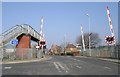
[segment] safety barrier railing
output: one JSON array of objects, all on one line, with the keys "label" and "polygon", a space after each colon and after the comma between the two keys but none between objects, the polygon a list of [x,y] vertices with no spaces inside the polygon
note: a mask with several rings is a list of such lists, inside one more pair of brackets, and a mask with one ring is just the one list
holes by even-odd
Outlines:
[{"label": "safety barrier railing", "polygon": [[3,50],[0,54],[2,57],[0,57],[1,61],[3,62],[16,61],[28,60],[39,59],[43,57],[43,52],[40,50],[35,49],[37,48],[4,48],[1,50]]},{"label": "safety barrier railing", "polygon": [[40,35],[40,34],[29,25],[27,24],[23,24],[21,25],[17,25],[11,28],[0,35],[0,39],[2,40],[3,45],[7,44],[8,42],[22,34],[22,33],[29,34],[34,37],[38,39],[39,39]]}]

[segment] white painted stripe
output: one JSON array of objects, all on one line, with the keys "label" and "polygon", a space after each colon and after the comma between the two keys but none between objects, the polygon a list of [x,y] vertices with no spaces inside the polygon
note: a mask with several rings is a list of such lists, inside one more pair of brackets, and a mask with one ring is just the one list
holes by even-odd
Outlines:
[{"label": "white painted stripe", "polygon": [[11,69],[13,67],[4,67],[4,69]]},{"label": "white painted stripe", "polygon": [[54,64],[56,68],[59,72],[61,72],[60,69],[56,63],[55,61]]},{"label": "white painted stripe", "polygon": [[66,72],[68,72],[58,61],[57,63],[60,67],[60,68]]},{"label": "white painted stripe", "polygon": [[75,60],[77,59],[72,59]]},{"label": "white painted stripe", "polygon": [[64,67],[68,70],[70,70],[65,63]]},{"label": "white painted stripe", "polygon": [[107,8],[107,14],[110,14],[109,10]]},{"label": "white painted stripe", "polygon": [[57,63],[63,70],[64,68],[58,61]]},{"label": "white painted stripe", "polygon": [[112,18],[108,17],[109,22],[110,24],[111,19]]},{"label": "white painted stripe", "polygon": [[81,69],[83,67],[79,66],[76,66],[76,67]]},{"label": "white painted stripe", "polygon": [[68,56],[66,57],[70,57],[72,56]]},{"label": "white painted stripe", "polygon": [[103,68],[106,69],[110,69],[112,68],[106,67]]},{"label": "white painted stripe", "polygon": [[[79,62],[82,64],[85,63],[87,63],[87,62],[80,60],[76,59],[72,59]],[[86,58],[87,58],[87,57],[86,56]]]},{"label": "white painted stripe", "polygon": [[74,59],[74,60],[79,61],[81,60]]}]

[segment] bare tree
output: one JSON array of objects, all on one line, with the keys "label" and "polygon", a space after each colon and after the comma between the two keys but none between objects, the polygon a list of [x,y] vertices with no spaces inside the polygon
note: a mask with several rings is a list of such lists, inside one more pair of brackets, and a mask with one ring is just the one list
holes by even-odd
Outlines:
[{"label": "bare tree", "polygon": [[[89,48],[89,37],[90,35],[91,47],[92,48],[93,48],[99,45],[101,40],[98,34],[99,33],[95,33],[91,32],[93,33],[88,34],[90,33],[84,33],[84,39],[85,47],[88,48]],[[76,43],[81,45],[82,47],[82,36],[81,35],[77,38]]]},{"label": "bare tree", "polygon": [[64,42],[66,43],[61,43],[60,47],[63,49],[67,47],[66,46],[70,43],[68,42]]}]

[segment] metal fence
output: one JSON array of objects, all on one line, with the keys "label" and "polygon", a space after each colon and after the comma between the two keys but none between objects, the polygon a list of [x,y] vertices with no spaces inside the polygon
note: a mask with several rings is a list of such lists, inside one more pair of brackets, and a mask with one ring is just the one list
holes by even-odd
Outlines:
[{"label": "metal fence", "polygon": [[4,61],[8,61],[21,60],[28,60],[35,59],[39,59],[43,57],[43,53],[40,49],[32,48],[19,48],[11,49],[5,48],[1,48],[0,51],[1,52],[0,55],[0,60]]},{"label": "metal fence", "polygon": [[81,50],[80,55],[83,56],[87,56],[98,57],[111,58],[118,58],[118,46],[103,46],[105,47],[100,47],[91,49],[91,53],[89,49],[86,49],[86,51]]}]

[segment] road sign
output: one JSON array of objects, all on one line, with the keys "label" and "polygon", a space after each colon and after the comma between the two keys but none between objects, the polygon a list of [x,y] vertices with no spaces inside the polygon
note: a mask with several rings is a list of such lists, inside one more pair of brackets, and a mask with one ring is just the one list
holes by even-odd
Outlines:
[{"label": "road sign", "polygon": [[115,40],[114,36],[105,36],[105,42],[110,45],[111,44],[115,43]]},{"label": "road sign", "polygon": [[11,44],[16,45],[18,44],[18,40],[17,39],[13,39],[11,42]]},{"label": "road sign", "polygon": [[39,42],[39,46],[43,46],[41,45],[46,46],[46,41],[44,40],[40,40]]}]

